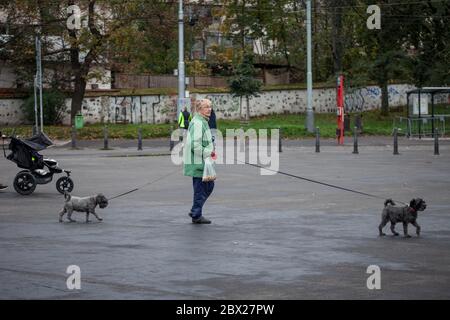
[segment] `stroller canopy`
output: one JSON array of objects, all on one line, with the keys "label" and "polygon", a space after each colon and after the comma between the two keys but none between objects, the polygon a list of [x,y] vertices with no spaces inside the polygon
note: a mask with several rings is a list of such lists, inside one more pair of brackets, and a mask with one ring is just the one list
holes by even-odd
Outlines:
[{"label": "stroller canopy", "polygon": [[43,162],[43,156],[37,152],[43,150],[49,146],[53,144],[49,138],[43,133],[40,133],[28,139],[19,139],[11,136],[11,141],[8,148],[12,151],[6,158],[16,163],[19,168],[30,169],[28,170],[42,169],[44,165]]},{"label": "stroller canopy", "polygon": [[39,151],[46,149],[49,146],[53,145],[52,141],[51,141],[45,133],[42,132],[28,139],[22,140],[20,141],[23,143],[34,150]]}]

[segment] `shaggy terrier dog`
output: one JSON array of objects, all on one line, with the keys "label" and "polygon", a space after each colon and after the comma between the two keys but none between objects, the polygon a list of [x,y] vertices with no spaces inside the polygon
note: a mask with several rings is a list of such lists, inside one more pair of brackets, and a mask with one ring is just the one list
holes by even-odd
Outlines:
[{"label": "shaggy terrier dog", "polygon": [[92,214],[96,217],[98,221],[102,221],[103,219],[99,217],[95,211],[97,205],[101,208],[106,208],[108,204],[108,199],[102,194],[98,194],[93,196],[87,197],[76,197],[69,194],[65,192],[65,202],[64,206],[62,210],[59,214],[59,222],[63,222],[63,217],[65,213],[67,213],[67,217],[70,222],[75,222],[75,220],[71,218],[73,211],[82,212],[86,212],[86,223],[90,222],[89,218],[89,214]]},{"label": "shaggy terrier dog", "polygon": [[390,199],[386,200],[384,204],[384,208],[382,212],[382,217],[381,222],[379,226],[379,235],[382,236],[386,235],[381,231],[389,221],[391,224],[390,229],[394,236],[398,236],[400,234],[395,231],[395,224],[399,222],[403,223],[404,237],[408,238],[412,237],[408,233],[408,224],[410,223],[416,227],[416,233],[419,237],[421,228],[416,221],[418,216],[418,212],[426,210],[426,202],[420,198],[415,198],[417,199],[412,199],[409,206],[400,207],[396,207],[394,202]]}]

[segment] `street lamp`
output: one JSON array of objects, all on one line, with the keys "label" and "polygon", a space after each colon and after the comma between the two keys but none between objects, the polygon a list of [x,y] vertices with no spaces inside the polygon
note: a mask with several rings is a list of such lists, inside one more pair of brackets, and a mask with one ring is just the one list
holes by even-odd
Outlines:
[{"label": "street lamp", "polygon": [[178,23],[179,27],[178,31],[179,49],[178,74],[178,93],[177,114],[176,119],[178,119],[180,113],[185,102],[185,74],[184,51],[184,21],[183,4],[183,0],[179,0]]},{"label": "street lamp", "polygon": [[307,10],[307,24],[306,22],[307,28],[307,98],[306,127],[308,132],[314,132],[314,115],[312,107],[312,69],[311,38],[312,38],[311,31],[311,0],[306,0]]}]

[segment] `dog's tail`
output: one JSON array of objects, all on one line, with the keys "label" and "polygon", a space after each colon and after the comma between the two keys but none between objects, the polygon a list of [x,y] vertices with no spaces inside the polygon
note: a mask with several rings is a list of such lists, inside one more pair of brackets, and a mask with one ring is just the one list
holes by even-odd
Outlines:
[{"label": "dog's tail", "polygon": [[388,204],[390,204],[394,206],[395,204],[392,199],[387,199],[384,203],[385,208]]},{"label": "dog's tail", "polygon": [[65,201],[68,202],[66,201],[70,201],[71,197],[71,196],[68,192],[64,192]]}]

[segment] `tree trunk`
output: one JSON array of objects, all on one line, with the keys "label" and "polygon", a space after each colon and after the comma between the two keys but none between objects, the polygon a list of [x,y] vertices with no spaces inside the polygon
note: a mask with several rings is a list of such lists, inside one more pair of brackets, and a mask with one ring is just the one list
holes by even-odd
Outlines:
[{"label": "tree trunk", "polygon": [[381,92],[381,103],[382,101],[381,108],[381,114],[387,116],[389,113],[388,87],[388,83],[387,80],[383,80],[381,84],[380,82]]},{"label": "tree trunk", "polygon": [[246,112],[246,116],[245,120],[247,124],[248,124],[250,116],[250,111],[249,106],[250,108],[249,101],[249,96],[246,96],[247,108]]},{"label": "tree trunk", "polygon": [[[89,51],[86,55],[82,64],[80,61],[80,46],[78,45],[79,39],[75,30],[71,29],[67,29],[71,39],[77,45],[72,45],[70,51],[71,67],[75,77],[74,84],[74,91],[71,103],[71,124],[73,125],[77,113],[81,111],[82,103],[86,89],[87,77],[92,63],[97,56],[97,49],[101,46],[102,40],[106,40],[97,29],[95,23],[95,10],[96,0],[89,0],[88,13],[88,24],[89,30],[96,40]],[[74,0],[69,0],[70,5],[74,4]]]},{"label": "tree trunk", "polygon": [[239,99],[240,99],[239,102],[240,118],[241,122],[243,120],[242,113],[242,96],[240,96]]},{"label": "tree trunk", "polygon": [[74,125],[75,121],[75,116],[81,111],[82,103],[85,94],[86,82],[85,77],[81,76],[82,75],[77,74],[75,78],[75,84],[74,92],[72,96],[71,107],[71,125]]},{"label": "tree trunk", "polygon": [[[286,60],[288,72],[291,68],[290,60],[290,56],[289,51],[287,44],[291,42],[288,38],[286,30],[285,21],[284,19],[281,19],[280,24],[281,22],[281,37],[283,45],[283,53]],[[279,4],[278,6],[281,12],[283,9]]]},{"label": "tree trunk", "polygon": [[[245,27],[243,26],[241,26],[240,29],[242,45],[242,51],[244,57],[246,52],[245,39]],[[244,15],[246,8],[246,0],[242,1],[241,11],[241,15],[244,16]]]},{"label": "tree trunk", "polygon": [[335,76],[342,72],[342,30],[342,10],[341,5],[344,3],[340,0],[333,0],[332,24],[332,40],[333,62]]}]

